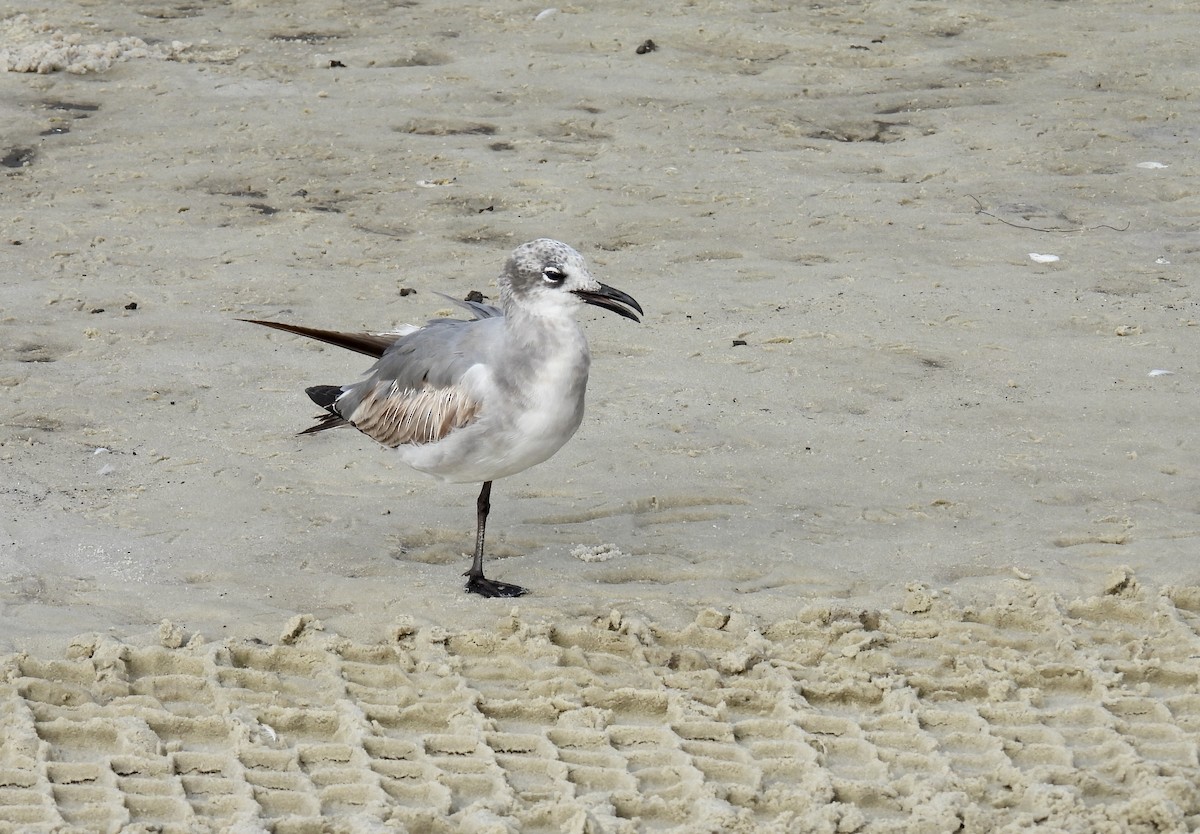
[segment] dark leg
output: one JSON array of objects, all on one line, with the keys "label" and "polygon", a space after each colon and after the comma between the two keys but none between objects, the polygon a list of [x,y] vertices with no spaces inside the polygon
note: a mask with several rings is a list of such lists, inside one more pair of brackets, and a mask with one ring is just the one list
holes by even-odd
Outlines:
[{"label": "dark leg", "polygon": [[468,592],[480,594],[485,597],[514,597],[526,594],[528,590],[517,585],[486,579],[483,573],[483,560],[486,520],[490,510],[490,498],[492,481],[484,482],[477,500],[477,531],[475,551],[471,568],[464,574],[468,579],[465,587]]}]

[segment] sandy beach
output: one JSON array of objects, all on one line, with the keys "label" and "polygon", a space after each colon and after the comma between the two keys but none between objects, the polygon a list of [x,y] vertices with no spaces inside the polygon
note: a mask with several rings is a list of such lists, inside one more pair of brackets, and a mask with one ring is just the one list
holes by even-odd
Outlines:
[{"label": "sandy beach", "polygon": [[[0,832],[1182,832],[1200,830],[1200,452],[1197,436],[1200,71],[1192,60],[1200,13],[1190,2],[903,2],[565,5],[389,3],[98,3],[0,5],[0,719]],[[364,358],[237,321],[263,317],[340,330],[384,330],[452,312],[438,293],[495,295],[494,279],[514,245],[541,236],[567,241],[647,311],[642,324],[586,311],[593,360],[584,427],[551,461],[495,484],[488,575],[533,589],[515,602],[463,595],[477,488],[432,481],[351,430],[298,438],[316,412],[303,388],[356,380]]]}]

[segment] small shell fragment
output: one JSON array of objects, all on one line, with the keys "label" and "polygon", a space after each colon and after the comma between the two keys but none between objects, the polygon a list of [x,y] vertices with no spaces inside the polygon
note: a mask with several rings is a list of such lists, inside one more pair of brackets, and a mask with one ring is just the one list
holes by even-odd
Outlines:
[{"label": "small shell fragment", "polygon": [[455,180],[452,178],[441,178],[443,179],[429,180],[417,180],[416,183],[419,187],[428,188],[433,188],[450,186],[454,185]]},{"label": "small shell fragment", "polygon": [[534,17],[534,22],[539,22],[546,19],[560,11],[557,8],[551,7],[543,10]]},{"label": "small shell fragment", "polygon": [[1165,369],[1152,369],[1148,374],[1149,377],[1156,377],[1168,375],[1172,375],[1175,373],[1173,371]]},{"label": "small shell fragment", "polygon": [[1144,169],[1163,169],[1169,167],[1166,164],[1155,161],[1146,161],[1137,163],[1136,167]]},{"label": "small shell fragment", "polygon": [[1052,263],[1060,260],[1059,256],[1050,254],[1029,253],[1029,258],[1038,263]]}]

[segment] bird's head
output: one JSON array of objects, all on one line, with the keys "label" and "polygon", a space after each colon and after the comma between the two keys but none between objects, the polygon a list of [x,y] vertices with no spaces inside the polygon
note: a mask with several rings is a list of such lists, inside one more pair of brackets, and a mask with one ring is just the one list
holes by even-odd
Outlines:
[{"label": "bird's head", "polygon": [[558,315],[575,312],[581,302],[600,307],[637,322],[643,310],[635,299],[623,292],[600,282],[592,276],[582,255],[566,244],[551,239],[539,239],[522,244],[514,250],[507,262],[500,280],[501,299],[506,311],[513,305],[536,315]]}]

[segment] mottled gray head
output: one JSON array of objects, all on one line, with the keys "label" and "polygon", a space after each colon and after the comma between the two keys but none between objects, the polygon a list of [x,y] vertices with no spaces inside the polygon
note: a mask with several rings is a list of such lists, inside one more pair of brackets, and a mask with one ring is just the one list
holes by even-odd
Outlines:
[{"label": "mottled gray head", "polygon": [[583,302],[604,308],[635,321],[640,321],[634,312],[643,313],[640,305],[629,295],[599,282],[592,276],[582,255],[566,244],[550,239],[539,239],[522,244],[513,251],[499,280],[501,299],[507,313],[513,304],[535,315],[559,315],[572,312]]}]

